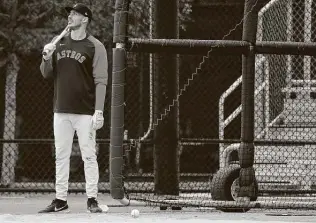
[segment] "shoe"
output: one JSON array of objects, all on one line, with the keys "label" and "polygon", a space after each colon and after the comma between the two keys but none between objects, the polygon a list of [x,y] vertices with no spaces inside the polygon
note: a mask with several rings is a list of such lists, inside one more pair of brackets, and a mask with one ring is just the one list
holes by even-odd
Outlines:
[{"label": "shoe", "polygon": [[58,212],[66,210],[69,208],[67,202],[68,201],[64,201],[59,199],[54,199],[51,204],[44,209],[38,212],[39,213],[43,213]]},{"label": "shoe", "polygon": [[92,213],[101,213],[102,211],[102,209],[98,206],[98,202],[97,202],[96,198],[88,198],[87,203],[87,207],[88,211],[90,211]]}]

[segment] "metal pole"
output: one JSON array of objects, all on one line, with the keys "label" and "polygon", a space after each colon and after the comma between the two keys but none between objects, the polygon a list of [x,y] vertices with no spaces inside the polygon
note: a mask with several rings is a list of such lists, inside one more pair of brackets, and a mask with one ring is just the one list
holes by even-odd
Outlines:
[{"label": "metal pole", "polygon": [[125,48],[128,7],[128,0],[117,0],[115,6],[114,24],[113,41],[117,46],[113,50],[113,58],[112,81],[111,111],[111,119],[110,142],[110,192],[113,199],[124,199],[123,174],[124,161],[123,156],[123,147],[124,125],[124,91],[126,60],[126,52]]},{"label": "metal pole", "polygon": [[[305,0],[304,20],[304,42],[311,42],[312,34],[312,0]],[[304,79],[303,77],[305,84],[302,86],[310,88],[311,78],[311,57],[309,56],[304,56]],[[309,97],[310,91],[309,94],[306,96]]]},{"label": "metal pole", "polygon": [[[173,100],[176,98],[178,91],[178,55],[165,55],[163,53],[155,55],[155,74],[154,91],[155,89],[154,106],[155,124],[157,124],[154,133],[154,161],[155,183],[155,193],[161,195],[179,195],[179,168],[178,141],[179,135],[178,128],[178,102],[176,102],[172,108],[168,108],[168,104],[173,104]],[[154,32],[155,38],[166,39],[178,38],[178,0],[155,0],[154,8],[155,10],[154,14],[155,16]],[[165,113],[166,110],[169,113],[163,118],[159,115]]]},{"label": "metal pole", "polygon": [[239,151],[240,168],[241,166],[239,181],[240,189],[238,197],[243,197],[250,198],[255,192],[254,190],[255,174],[253,166],[254,160],[254,108],[255,74],[255,50],[257,26],[258,17],[257,0],[245,0],[244,13],[243,33],[242,40],[250,43],[250,53],[242,56],[242,107],[241,140]]}]

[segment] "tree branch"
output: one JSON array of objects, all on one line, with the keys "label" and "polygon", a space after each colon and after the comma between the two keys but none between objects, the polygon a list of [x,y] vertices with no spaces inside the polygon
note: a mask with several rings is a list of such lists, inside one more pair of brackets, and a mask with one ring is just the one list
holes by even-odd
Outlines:
[{"label": "tree branch", "polygon": [[8,43],[12,42],[10,41],[10,37],[0,30],[0,37],[4,38]]},{"label": "tree branch", "polygon": [[6,58],[5,58],[1,60],[0,58],[0,68],[4,67],[7,63],[8,61],[8,59]]},{"label": "tree branch", "polygon": [[52,15],[53,11],[53,7],[50,7],[49,9],[42,13],[37,16],[30,19],[22,15],[18,21],[19,24],[22,24],[28,27],[29,28],[33,28],[40,27],[46,20],[48,18]]},{"label": "tree branch", "polygon": [[19,2],[18,4],[18,0],[15,0],[13,4],[11,16],[10,28],[11,26],[12,28],[16,26],[17,18],[18,14],[18,10],[17,10]]},{"label": "tree branch", "polygon": [[8,23],[10,20],[10,15],[9,14],[1,13],[0,14],[0,19],[1,23]]},{"label": "tree branch", "polygon": [[[4,67],[6,64],[8,60],[9,59],[5,56],[2,58],[0,58],[0,68]],[[4,49],[4,47],[0,47],[0,57],[3,53],[4,54],[5,47]]]},{"label": "tree branch", "polygon": [[20,68],[20,64],[19,59],[16,53],[11,53],[8,58],[8,60],[9,58],[12,64],[13,69],[18,71]]}]

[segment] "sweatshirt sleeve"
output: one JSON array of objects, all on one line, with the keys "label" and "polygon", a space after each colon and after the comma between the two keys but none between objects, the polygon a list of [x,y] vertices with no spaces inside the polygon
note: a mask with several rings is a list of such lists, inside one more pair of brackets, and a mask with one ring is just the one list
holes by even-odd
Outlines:
[{"label": "sweatshirt sleeve", "polygon": [[[46,78],[52,77],[54,72],[53,65],[54,61],[53,59],[55,55],[55,51],[50,59],[46,61],[42,58],[42,60],[40,66],[40,70],[43,77]],[[55,36],[52,41],[54,41],[57,37]]]},{"label": "sweatshirt sleeve", "polygon": [[108,69],[107,52],[103,44],[102,43],[98,43],[95,47],[95,52],[93,60],[93,72],[94,82],[96,87],[95,110],[99,110],[103,111],[104,110],[104,106],[106,93],[106,87],[108,80]]},{"label": "sweatshirt sleeve", "polygon": [[42,58],[41,64],[40,65],[40,69],[41,73],[44,78],[48,78],[53,76],[53,60],[51,57],[50,59],[46,61]]}]

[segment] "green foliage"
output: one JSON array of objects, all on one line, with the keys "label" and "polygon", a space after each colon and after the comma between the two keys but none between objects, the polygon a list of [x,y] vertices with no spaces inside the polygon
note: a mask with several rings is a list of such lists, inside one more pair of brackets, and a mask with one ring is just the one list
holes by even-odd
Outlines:
[{"label": "green foliage", "polygon": [[[129,21],[128,32],[130,37],[145,38],[150,38],[150,30],[151,28],[150,21],[155,22],[155,18],[150,18],[150,14],[153,14],[155,10],[150,2],[151,0],[146,1],[142,0],[131,0],[129,12]],[[178,15],[179,21],[179,29],[186,30],[186,22],[192,21],[192,15],[191,17],[192,9],[192,4],[193,0],[179,0],[179,11]]]},{"label": "green foliage", "polygon": [[[43,46],[50,41],[54,36],[59,34],[63,30],[67,24],[67,14],[63,7],[67,6],[71,6],[78,1],[73,0],[1,0],[0,5],[0,64],[3,64],[5,52],[15,53],[19,55],[26,55],[32,51],[36,51],[40,52]],[[89,26],[88,31],[103,42],[111,42],[113,33],[113,26],[114,0],[82,0],[81,2],[90,6],[92,10],[94,19]],[[150,6],[149,1],[139,0],[131,0],[129,15],[129,35],[133,37],[149,37],[150,23]],[[180,17],[180,28],[185,30],[185,22],[190,20],[191,16],[191,0],[180,0],[179,19]]]},{"label": "green foliage", "polygon": [[188,22],[192,22],[193,20],[191,15],[192,13],[192,0],[180,0],[179,8],[179,12],[180,28],[181,29],[185,31],[186,29],[186,23]]},{"label": "green foliage", "polygon": [[[67,24],[67,14],[63,7],[67,6],[71,6],[76,3],[76,1],[70,0],[4,0],[0,2],[0,43],[3,47],[2,51],[13,52],[19,54],[27,54],[31,51],[36,51],[40,52],[44,44],[50,42],[52,38],[63,30]],[[90,6],[93,12],[94,19],[89,26],[89,31],[103,42],[111,40],[113,23],[112,8],[109,1],[97,0],[93,0],[89,1],[80,1]]]}]

